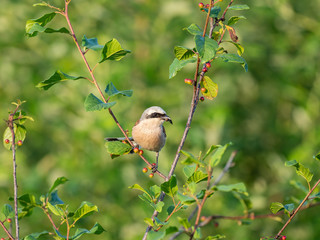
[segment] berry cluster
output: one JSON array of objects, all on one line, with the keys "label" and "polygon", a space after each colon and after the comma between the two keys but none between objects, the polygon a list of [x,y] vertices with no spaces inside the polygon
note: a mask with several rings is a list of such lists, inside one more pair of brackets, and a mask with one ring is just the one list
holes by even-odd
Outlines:
[{"label": "berry cluster", "polygon": [[[23,145],[23,141],[21,140],[20,140],[16,143],[18,146],[22,146]],[[5,144],[9,144],[10,142],[10,140],[8,139],[6,139],[4,140]]]},{"label": "berry cluster", "polygon": [[201,2],[197,5],[199,6],[200,10],[204,12],[205,11],[204,8],[208,9],[210,6],[209,4],[203,5],[205,4]]}]

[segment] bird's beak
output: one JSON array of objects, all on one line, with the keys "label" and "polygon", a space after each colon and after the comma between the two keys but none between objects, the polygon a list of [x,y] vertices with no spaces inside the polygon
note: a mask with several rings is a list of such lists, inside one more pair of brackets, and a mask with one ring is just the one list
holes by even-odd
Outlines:
[{"label": "bird's beak", "polygon": [[170,122],[172,125],[173,123],[170,117],[166,115],[167,116],[164,116],[161,118],[167,122]]}]

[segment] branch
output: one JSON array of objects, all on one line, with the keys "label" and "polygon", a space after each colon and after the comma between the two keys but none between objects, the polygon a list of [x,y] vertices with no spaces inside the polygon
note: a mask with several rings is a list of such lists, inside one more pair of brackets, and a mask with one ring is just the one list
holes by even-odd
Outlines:
[{"label": "branch", "polygon": [[288,220],[278,233],[275,238],[276,239],[278,239],[279,238],[281,234],[288,225],[292,220],[299,210],[302,209],[303,204],[306,202],[311,194],[318,185],[320,182],[320,178],[308,193],[306,196],[297,208],[298,209],[295,209]]},{"label": "branch", "polygon": [[8,230],[4,225],[2,221],[0,221],[0,224],[2,228],[3,228],[7,235],[8,235],[9,239],[14,240],[16,240],[14,238]]}]

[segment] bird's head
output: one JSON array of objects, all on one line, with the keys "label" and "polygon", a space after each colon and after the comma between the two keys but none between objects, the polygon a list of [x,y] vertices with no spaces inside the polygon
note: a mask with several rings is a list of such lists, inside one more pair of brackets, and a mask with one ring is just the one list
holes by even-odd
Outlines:
[{"label": "bird's head", "polygon": [[140,119],[140,121],[148,119],[158,119],[162,122],[166,121],[171,123],[172,125],[172,121],[171,119],[161,107],[156,106],[152,106],[152,107],[146,109],[143,113]]}]

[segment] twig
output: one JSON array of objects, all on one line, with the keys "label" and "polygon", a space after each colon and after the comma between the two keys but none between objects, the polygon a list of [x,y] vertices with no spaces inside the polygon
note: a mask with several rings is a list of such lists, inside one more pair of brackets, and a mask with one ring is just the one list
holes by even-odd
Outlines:
[{"label": "twig", "polygon": [[308,193],[306,196],[297,208],[298,209],[295,209],[288,220],[278,233],[275,238],[276,239],[278,239],[279,238],[281,234],[288,225],[292,220],[300,209],[301,209],[303,205],[308,199],[311,194],[318,185],[320,182],[320,178]]},{"label": "twig", "polygon": [[9,239],[14,240],[15,240],[13,236],[12,235],[4,225],[2,221],[0,221],[0,224],[2,228],[3,228],[7,235],[8,235]]}]

